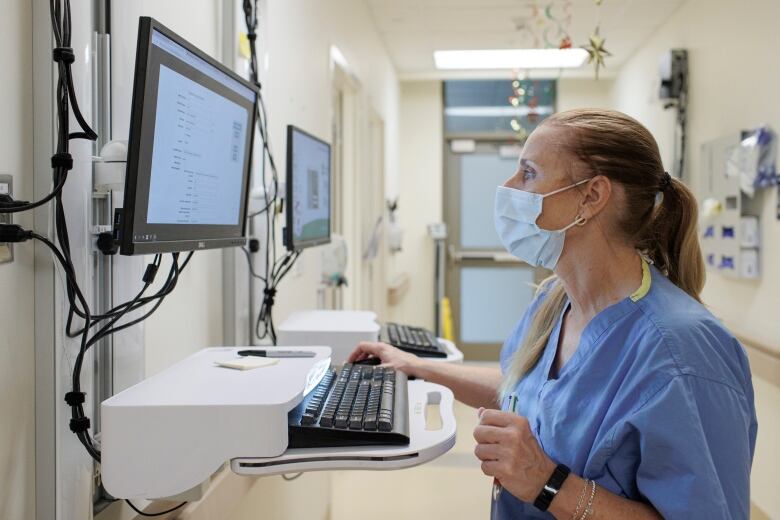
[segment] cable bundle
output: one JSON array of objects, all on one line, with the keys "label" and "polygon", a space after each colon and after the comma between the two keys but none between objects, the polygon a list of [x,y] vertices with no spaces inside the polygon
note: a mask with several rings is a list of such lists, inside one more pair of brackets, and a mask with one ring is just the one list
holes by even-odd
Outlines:
[{"label": "cable bundle", "polygon": [[276,205],[279,199],[279,185],[277,168],[270,148],[267,122],[268,118],[258,75],[258,64],[256,47],[258,20],[258,0],[243,0],[243,7],[250,51],[250,79],[260,90],[258,97],[259,102],[256,115],[263,148],[260,176],[265,188],[266,160],[271,168],[273,195],[269,197],[269,189],[264,189],[264,207],[256,212],[249,214],[247,219],[264,214],[265,218],[265,252],[264,275],[254,273],[250,252],[244,247],[251,275],[264,283],[263,298],[255,325],[255,335],[258,340],[270,339],[272,344],[276,346],[277,340],[272,313],[278,286],[300,256],[300,251],[287,252],[279,258],[277,254],[276,241]]}]

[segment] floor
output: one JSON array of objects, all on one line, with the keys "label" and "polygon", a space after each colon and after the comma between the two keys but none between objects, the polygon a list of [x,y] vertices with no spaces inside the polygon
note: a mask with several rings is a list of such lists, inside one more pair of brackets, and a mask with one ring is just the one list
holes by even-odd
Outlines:
[{"label": "floor", "polygon": [[405,470],[384,472],[366,471],[337,472],[332,474],[331,520],[363,520],[369,511],[372,520],[407,520],[445,518],[454,520],[488,518],[492,480],[482,474],[473,452],[475,443],[472,436],[473,429],[477,422],[476,410],[457,402],[454,410],[458,426],[456,445],[447,454],[425,465]]}]

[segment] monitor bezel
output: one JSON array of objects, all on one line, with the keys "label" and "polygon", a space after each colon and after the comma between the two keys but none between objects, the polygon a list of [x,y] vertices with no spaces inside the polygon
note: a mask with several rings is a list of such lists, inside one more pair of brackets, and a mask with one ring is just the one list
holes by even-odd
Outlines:
[{"label": "monitor bezel", "polygon": [[120,254],[129,256],[134,255],[191,251],[240,246],[246,244],[248,200],[253,158],[253,145],[249,146],[246,171],[242,191],[241,207],[238,225],[228,226],[232,232],[240,227],[240,236],[140,242],[134,241],[134,222],[136,213],[139,159],[142,140],[143,112],[147,76],[152,45],[152,33],[157,31],[253,91],[255,99],[250,120],[250,143],[254,143],[254,139],[259,91],[258,87],[240,76],[153,18],[149,17],[139,17],[139,23],[128,146],[128,152],[122,213],[119,225],[119,233]]},{"label": "monitor bezel", "polygon": [[[332,239],[333,211],[333,197],[332,199],[333,185],[332,163],[333,157],[331,144],[324,140],[294,125],[287,125],[287,133],[286,198],[285,204],[286,208],[286,221],[284,237],[284,241],[286,248],[290,251],[296,251],[311,247],[330,243]],[[293,135],[296,132],[327,146],[329,153],[329,204],[329,223],[327,236],[310,240],[299,241],[295,241],[293,230],[293,186],[292,182],[293,176]]]}]

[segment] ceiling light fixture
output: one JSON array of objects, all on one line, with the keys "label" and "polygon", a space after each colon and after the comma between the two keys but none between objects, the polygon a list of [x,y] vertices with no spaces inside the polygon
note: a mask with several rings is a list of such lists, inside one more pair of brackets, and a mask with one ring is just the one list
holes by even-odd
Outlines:
[{"label": "ceiling light fixture", "polygon": [[583,65],[588,56],[588,52],[581,48],[553,49],[506,49],[484,50],[444,50],[434,51],[434,60],[437,69],[462,70],[497,69],[526,69],[575,68]]}]

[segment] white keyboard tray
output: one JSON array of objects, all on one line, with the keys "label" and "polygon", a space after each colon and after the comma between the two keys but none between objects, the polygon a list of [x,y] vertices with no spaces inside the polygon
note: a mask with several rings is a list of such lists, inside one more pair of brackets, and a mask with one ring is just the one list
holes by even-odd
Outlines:
[{"label": "white keyboard tray", "polygon": [[[235,473],[245,475],[273,475],[297,472],[358,469],[363,470],[391,470],[411,467],[428,462],[442,455],[454,446],[456,438],[456,426],[453,410],[453,393],[443,386],[419,380],[408,381],[410,445],[406,446],[378,446],[288,449],[282,455],[274,457],[239,457],[231,460],[231,468]],[[440,420],[434,421],[432,416],[427,418],[430,423],[438,422],[439,429],[428,429],[426,418],[426,409],[429,404],[439,406],[430,408],[439,412]]]},{"label": "white keyboard tray", "polygon": [[463,352],[458,349],[452,341],[442,338],[437,338],[438,341],[448,354],[446,358],[426,358],[434,361],[445,362],[463,362],[464,358]]}]

